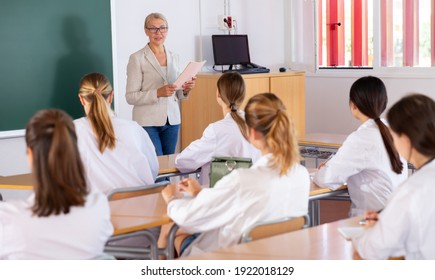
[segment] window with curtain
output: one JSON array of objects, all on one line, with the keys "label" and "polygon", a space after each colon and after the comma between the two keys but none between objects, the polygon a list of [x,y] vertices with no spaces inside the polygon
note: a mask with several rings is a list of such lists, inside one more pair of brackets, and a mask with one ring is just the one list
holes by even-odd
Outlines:
[{"label": "window with curtain", "polygon": [[435,0],[325,0],[318,0],[316,4],[317,14],[317,63],[320,68],[360,68],[385,67],[428,67],[435,66]]}]

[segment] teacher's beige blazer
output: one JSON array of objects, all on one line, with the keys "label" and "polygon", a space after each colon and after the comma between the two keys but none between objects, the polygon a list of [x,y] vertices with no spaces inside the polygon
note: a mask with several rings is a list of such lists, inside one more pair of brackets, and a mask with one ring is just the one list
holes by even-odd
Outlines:
[{"label": "teacher's beige blazer", "polygon": [[179,57],[166,49],[167,63],[167,73],[165,74],[157,59],[147,44],[144,48],[134,53],[130,56],[127,68],[127,75],[126,100],[128,104],[133,105],[133,118],[140,126],[165,126],[167,119],[171,125],[180,124],[181,119],[180,117],[179,100],[188,98],[184,95],[182,90],[177,90],[171,97],[157,97],[157,89],[167,84],[171,84],[175,82],[179,74]]}]

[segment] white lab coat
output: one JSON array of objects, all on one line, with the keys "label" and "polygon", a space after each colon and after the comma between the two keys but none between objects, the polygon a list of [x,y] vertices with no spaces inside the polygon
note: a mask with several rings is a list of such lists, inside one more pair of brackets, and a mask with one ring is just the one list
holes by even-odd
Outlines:
[{"label": "white lab coat", "polygon": [[103,253],[104,245],[113,232],[113,228],[110,219],[110,211],[108,202],[106,196],[100,192],[90,192],[83,207],[71,207],[69,214],[52,215],[48,217],[38,217],[31,212],[31,208],[34,204],[34,194],[26,200],[20,200],[0,203],[0,259],[65,259],[91,259]]},{"label": "white lab coat", "polygon": [[158,173],[158,162],[154,146],[145,130],[135,122],[114,117],[112,117],[112,123],[116,138],[116,145],[113,150],[106,148],[103,153],[99,152],[97,141],[90,123],[87,118],[81,118],[74,121],[78,137],[78,144],[82,160],[85,167],[87,177],[88,185],[101,191],[106,194],[115,188],[140,186],[144,185],[153,184]]},{"label": "white lab coat", "polygon": [[[175,165],[180,171],[185,172],[194,171],[201,167],[200,179],[201,185],[209,185],[209,180],[210,164],[213,156],[240,157],[252,158],[254,164],[261,156],[261,152],[252,145],[243,137],[237,124],[232,118],[230,113],[227,113],[223,119],[209,125],[205,130],[201,138],[193,142],[180,153],[176,158]],[[243,111],[239,111],[239,114],[244,115]]]},{"label": "white lab coat", "polygon": [[389,196],[395,188],[407,178],[407,163],[402,159],[403,169],[401,174],[395,173],[391,168],[391,164],[378,127],[374,120],[370,119],[364,123],[355,131],[349,135],[343,144],[337,152],[314,176],[314,182],[320,186],[332,189],[336,189],[345,183],[347,183],[349,193],[352,203],[350,216],[361,215],[366,210],[379,210],[383,208]]},{"label": "white lab coat", "polygon": [[273,220],[287,216],[299,216],[307,214],[310,183],[309,175],[307,169],[299,164],[295,165],[286,175],[280,177],[278,171],[267,166],[271,155],[269,154],[262,157],[249,169],[236,169],[216,183],[215,188],[205,188],[194,198],[188,197],[172,200],[168,205],[168,216],[183,229],[190,233],[201,233],[185,251],[183,255],[194,254],[236,244],[240,241],[243,231],[257,222]]},{"label": "white lab coat", "polygon": [[416,172],[407,180],[393,192],[385,208],[379,215],[379,220],[373,227],[366,230],[363,234],[353,238],[353,245],[363,259],[386,259],[390,257],[405,256],[406,259],[426,259],[435,260],[435,203],[433,202],[435,195],[434,179],[435,177],[435,161],[433,160]]}]

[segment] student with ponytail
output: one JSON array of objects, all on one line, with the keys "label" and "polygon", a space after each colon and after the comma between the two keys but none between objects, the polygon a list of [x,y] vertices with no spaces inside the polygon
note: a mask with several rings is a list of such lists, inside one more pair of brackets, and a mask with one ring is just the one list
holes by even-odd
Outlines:
[{"label": "student with ponytail", "polygon": [[429,97],[421,94],[413,94],[403,98],[391,107],[387,114],[387,119],[390,125],[395,145],[401,155],[415,166],[416,170],[408,179],[395,190],[388,200],[382,212],[369,211],[365,213],[368,228],[363,234],[353,238],[353,244],[360,257],[367,259],[386,259],[392,257],[404,256],[405,259],[418,259],[435,260],[435,225],[434,221],[435,213],[435,205],[433,201],[435,194],[435,189],[433,181],[435,177],[435,101]]},{"label": "student with ponytail", "polygon": [[361,215],[366,210],[382,210],[391,192],[402,182],[407,178],[407,163],[399,157],[388,128],[385,123],[380,117],[386,108],[388,100],[385,84],[378,77],[366,76],[355,81],[350,90],[349,104],[352,115],[362,123],[356,131],[350,134],[336,154],[329,160],[320,166],[314,177],[314,182],[320,186],[336,189],[346,182],[352,203],[350,216]]},{"label": "student with ponytail", "polygon": [[[233,245],[239,242],[244,231],[257,222],[264,222],[288,216],[299,216],[307,214],[310,182],[308,171],[299,164],[300,157],[293,124],[287,113],[282,101],[272,93],[264,93],[252,97],[248,102],[245,108],[245,115],[247,127],[247,135],[250,143],[261,151],[262,156],[250,169],[236,169],[216,183],[215,188],[202,188],[195,179],[184,179],[177,185],[168,185],[162,192],[163,197],[168,204],[168,216],[184,230],[192,234],[196,233],[182,242],[179,249],[182,255],[187,255]],[[176,193],[182,191],[187,193],[187,197],[182,197]]]},{"label": "student with ponytail", "polygon": [[30,120],[27,125],[25,138],[27,146],[28,161],[32,171],[34,186],[34,194],[28,199],[24,201],[13,201],[0,203],[0,259],[91,259],[103,253],[104,245],[113,232],[110,220],[110,210],[106,196],[99,191],[91,190],[87,187],[84,170],[77,145],[77,139],[72,119],[65,112],[58,110],[38,111]]},{"label": "student with ponytail", "polygon": [[116,118],[110,108],[113,97],[113,89],[108,79],[100,73],[92,73],[83,77],[80,84],[79,97],[87,116],[74,121],[77,131],[79,147],[90,186],[99,189],[106,194],[115,188],[140,186],[154,183],[158,170],[158,162],[154,147],[147,133],[136,122]]},{"label": "student with ponytail", "polygon": [[175,160],[175,164],[178,169],[183,172],[187,172],[196,170],[201,167],[201,183],[206,186],[209,182],[210,163],[213,156],[241,157],[252,158],[254,163],[260,156],[260,152],[249,143],[247,139],[247,132],[244,120],[244,113],[240,108],[245,96],[245,84],[241,75],[236,72],[226,72],[218,79],[216,96],[217,102],[222,109],[224,118],[223,119],[209,125],[205,130],[201,138],[193,142],[180,153]]}]

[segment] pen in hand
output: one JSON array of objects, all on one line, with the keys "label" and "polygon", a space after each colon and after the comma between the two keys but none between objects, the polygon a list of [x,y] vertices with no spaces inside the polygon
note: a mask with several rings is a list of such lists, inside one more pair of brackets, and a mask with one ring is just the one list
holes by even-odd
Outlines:
[{"label": "pen in hand", "polygon": [[382,210],[383,209],[376,211],[367,211],[365,214],[365,218],[360,221],[359,224],[361,225],[365,225],[374,224],[374,222],[378,221],[378,215]]}]

